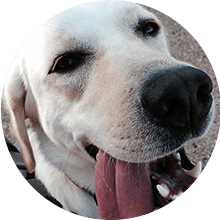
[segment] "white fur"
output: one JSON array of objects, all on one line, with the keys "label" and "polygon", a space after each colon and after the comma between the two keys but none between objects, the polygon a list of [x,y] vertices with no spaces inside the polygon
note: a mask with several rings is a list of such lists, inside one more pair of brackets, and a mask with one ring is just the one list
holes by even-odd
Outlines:
[{"label": "white fur", "polygon": [[[12,115],[15,119],[18,113],[10,106],[15,106],[23,115],[13,124],[20,129],[25,118],[29,118],[28,138],[25,139],[25,144],[21,141],[24,135],[15,131],[15,136],[20,140],[19,144],[23,150],[24,159],[30,171],[34,171],[34,159],[36,163],[35,174],[44,184],[50,193],[62,204],[65,209],[87,217],[100,218],[98,208],[93,198],[71,182],[66,175],[83,187],[94,193],[95,160],[84,150],[86,143],[92,143],[118,159],[130,162],[147,162],[155,156],[149,154],[149,150],[156,146],[156,134],[149,134],[149,139],[155,139],[155,146],[150,143],[143,144],[139,139],[134,141],[127,139],[122,140],[120,135],[126,131],[125,135],[139,135],[139,123],[136,131],[128,131],[129,119],[133,117],[137,121],[131,113],[133,111],[129,101],[124,100],[136,99],[139,86],[146,77],[142,70],[143,64],[148,71],[158,68],[170,67],[184,64],[171,57],[167,45],[162,26],[155,16],[142,7],[128,2],[104,1],[90,3],[72,8],[50,19],[34,32],[20,50],[8,75],[5,86],[5,99]],[[68,50],[75,50],[78,45],[83,45],[85,50],[93,49],[101,56],[95,60],[89,72],[82,68],[73,73],[67,80],[64,75],[60,82],[50,83],[50,78],[54,75],[48,73],[56,56]],[[143,40],[134,35],[130,27],[137,22],[138,17],[153,19],[161,25],[161,33],[156,37]],[[75,92],[70,89],[79,83],[75,78],[79,76],[80,81],[83,74],[88,77],[87,82],[81,82],[86,88],[80,96],[74,99]],[[135,92],[129,97],[126,88],[133,87]],[[131,152],[133,146],[141,150],[139,152]],[[25,99],[25,105],[18,101]],[[33,151],[34,158],[30,149],[29,142]],[[111,87],[105,86],[111,82]],[[125,145],[125,151],[121,147]],[[158,61],[155,66],[154,60]],[[28,154],[25,149],[29,149]],[[134,75],[129,74],[133,71]]]}]

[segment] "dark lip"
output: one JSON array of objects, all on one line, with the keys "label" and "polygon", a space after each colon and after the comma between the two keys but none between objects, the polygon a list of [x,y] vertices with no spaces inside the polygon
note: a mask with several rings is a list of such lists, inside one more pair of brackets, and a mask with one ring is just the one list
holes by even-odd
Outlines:
[{"label": "dark lip", "polygon": [[[187,156],[185,151],[183,147],[179,147],[181,148],[176,152],[180,154],[181,158],[181,164],[182,168],[187,169],[185,170],[190,170],[194,168],[194,166],[191,162]],[[91,144],[86,144],[85,148],[89,155],[95,159],[97,162],[96,155],[98,154],[99,150],[95,145]],[[162,158],[166,158],[170,156],[168,155],[167,155]],[[173,152],[172,150],[171,155]]]},{"label": "dark lip", "polygon": [[96,161],[96,155],[98,154],[99,150],[95,145],[91,144],[86,143],[88,144],[85,145],[85,149],[91,157],[93,157]]},{"label": "dark lip", "polygon": [[181,160],[181,167],[187,170],[191,170],[193,169],[195,165],[191,162],[186,153],[184,147],[181,148],[176,152],[180,154]]}]

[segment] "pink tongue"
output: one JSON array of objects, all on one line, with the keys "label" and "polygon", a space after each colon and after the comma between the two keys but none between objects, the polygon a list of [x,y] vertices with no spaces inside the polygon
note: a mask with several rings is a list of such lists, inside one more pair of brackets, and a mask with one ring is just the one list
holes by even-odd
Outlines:
[{"label": "pink tongue", "polygon": [[148,168],[148,164],[144,163],[137,164],[135,163],[128,163],[123,161],[117,160],[112,159],[109,155],[100,150],[96,169],[95,182],[95,188],[99,210],[102,219],[110,220],[119,219],[123,219],[135,217],[146,214],[153,211],[153,194],[149,174]]}]

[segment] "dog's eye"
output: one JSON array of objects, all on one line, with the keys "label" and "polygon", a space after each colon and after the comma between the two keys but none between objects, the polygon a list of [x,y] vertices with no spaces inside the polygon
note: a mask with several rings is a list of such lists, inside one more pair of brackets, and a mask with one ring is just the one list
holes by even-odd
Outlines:
[{"label": "dog's eye", "polygon": [[67,69],[72,66],[72,64],[77,62],[77,60],[75,60],[71,57],[62,57],[58,62],[56,66],[56,69]]},{"label": "dog's eye", "polygon": [[158,33],[160,28],[159,24],[155,21],[154,20],[150,20],[144,21],[146,20],[140,20],[138,24],[137,29],[136,29],[139,34],[141,32],[145,37],[148,36],[156,36]]},{"label": "dog's eye", "polygon": [[74,70],[75,69],[81,65],[84,61],[84,59],[82,55],[72,54],[74,55],[64,55],[58,58],[57,59],[54,64],[50,72],[51,73],[55,72],[62,73]]},{"label": "dog's eye", "polygon": [[147,21],[145,25],[143,27],[143,32],[146,34],[150,34],[151,35],[155,33],[159,30],[159,27],[157,23],[153,21]]}]

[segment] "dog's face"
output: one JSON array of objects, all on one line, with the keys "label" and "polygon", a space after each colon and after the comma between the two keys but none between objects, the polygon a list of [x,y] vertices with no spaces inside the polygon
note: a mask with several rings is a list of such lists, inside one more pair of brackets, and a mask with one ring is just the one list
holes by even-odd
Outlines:
[{"label": "dog's face", "polygon": [[[181,154],[173,154],[160,160],[159,159],[177,150],[189,139],[200,136],[206,131],[212,116],[212,83],[207,74],[189,64],[178,61],[171,56],[169,52],[162,23],[151,13],[142,6],[126,2],[112,1],[104,1],[74,7],[54,17],[38,28],[22,47],[14,61],[6,80],[4,92],[6,103],[10,112],[12,125],[28,171],[33,172],[36,164],[36,175],[45,185],[50,193],[60,202],[65,209],[89,217],[116,219],[129,218],[148,213],[154,210],[154,201],[159,205],[166,204],[186,190],[194,181],[202,169],[199,162],[192,171],[185,173],[182,168],[193,167]],[[30,122],[27,130],[25,124],[25,119]],[[96,193],[98,207],[93,198]],[[109,204],[105,199],[110,197]],[[184,166],[184,160],[189,164]]]},{"label": "dog's face", "polygon": [[[203,134],[211,116],[210,110],[212,101],[210,93],[212,85],[208,76],[203,72],[185,63],[178,61],[171,56],[168,49],[162,24],[154,15],[141,6],[125,2],[99,2],[75,7],[54,17],[40,27],[30,38],[23,48],[24,56],[16,58],[22,61],[17,69],[22,70],[20,75],[23,82],[22,87],[25,91],[13,95],[12,101],[18,99],[20,104],[24,103],[24,92],[25,94],[25,116],[35,123],[39,123],[46,134],[57,146],[64,147],[72,150],[80,148],[89,158],[93,160],[86,151],[86,145],[91,144],[120,160],[131,162],[147,162],[168,154],[178,148],[189,139]],[[8,91],[8,98],[14,92]]]},{"label": "dog's face", "polygon": [[[153,130],[155,126],[149,123],[141,105],[141,91],[144,83],[152,72],[174,66],[179,64],[169,54],[162,26],[155,16],[139,6],[127,4],[118,5],[114,3],[110,13],[98,13],[96,5],[94,13],[90,8],[85,14],[78,8],[69,11],[69,20],[62,21],[62,15],[46,25],[46,48],[50,43],[54,47],[49,49],[48,56],[42,59],[48,61],[45,70],[41,72],[42,76],[40,84],[42,88],[40,92],[38,85],[33,93],[35,97],[39,97],[37,106],[45,107],[40,112],[39,118],[45,123],[44,129],[51,138],[59,137],[60,130],[64,131],[59,141],[68,140],[67,146],[72,150],[72,139],[83,148],[87,144],[92,144],[114,156],[120,159],[133,162],[142,162],[161,155],[161,152],[156,153],[160,147],[165,146],[169,143],[156,143],[155,139],[162,135]],[[39,81],[39,76],[32,81]],[[78,19],[80,13],[83,20]],[[55,34],[61,29],[60,35]],[[56,117],[54,122],[54,113]]]}]

